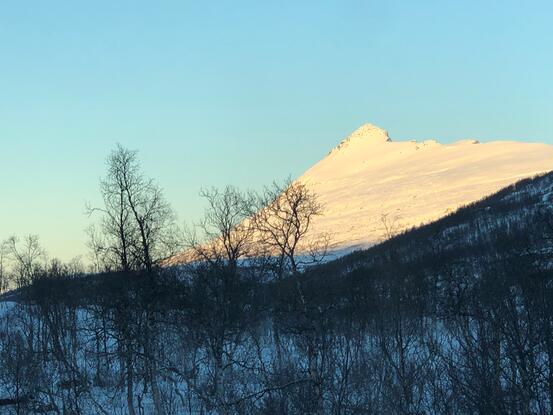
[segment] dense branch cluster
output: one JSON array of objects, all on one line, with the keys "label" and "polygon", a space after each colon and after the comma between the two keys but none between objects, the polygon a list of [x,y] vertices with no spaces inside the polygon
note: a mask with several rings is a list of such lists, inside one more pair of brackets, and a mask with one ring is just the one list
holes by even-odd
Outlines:
[{"label": "dense branch cluster", "polygon": [[224,268],[234,275],[241,263],[256,264],[264,269],[267,277],[278,278],[298,272],[300,268],[320,262],[325,258],[329,241],[329,236],[312,236],[310,232],[313,220],[323,214],[323,207],[316,196],[308,186],[302,183],[288,180],[282,185],[275,183],[259,192],[244,192],[232,186],[228,186],[222,190],[214,189],[203,189],[200,194],[207,202],[207,208],[203,220],[186,233],[187,251],[169,261],[169,264],[206,261]]}]

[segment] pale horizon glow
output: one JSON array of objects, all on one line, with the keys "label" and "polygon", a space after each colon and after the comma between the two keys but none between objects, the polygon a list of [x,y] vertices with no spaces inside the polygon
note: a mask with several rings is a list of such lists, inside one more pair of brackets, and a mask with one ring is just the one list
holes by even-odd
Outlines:
[{"label": "pale horizon glow", "polygon": [[387,130],[394,141],[436,139],[445,144],[470,137],[481,141],[508,140],[553,144],[553,28],[550,23],[553,4],[547,1],[462,2],[406,1],[241,2],[108,2],[79,3],[64,1],[27,3],[9,0],[0,5],[0,207],[0,240],[15,235],[38,234],[50,256],[66,260],[86,253],[84,230],[90,222],[84,214],[85,201],[98,202],[98,178],[104,174],[104,159],[117,142],[139,152],[145,172],[158,180],[181,220],[194,221],[201,215],[200,187],[230,184],[256,189],[275,180],[299,176],[327,154],[340,140],[367,121]]}]

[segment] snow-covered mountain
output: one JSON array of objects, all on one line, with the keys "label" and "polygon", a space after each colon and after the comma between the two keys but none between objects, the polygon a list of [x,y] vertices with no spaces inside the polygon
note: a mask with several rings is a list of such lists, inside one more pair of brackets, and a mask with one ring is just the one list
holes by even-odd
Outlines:
[{"label": "snow-covered mountain", "polygon": [[348,136],[323,159],[307,171],[299,180],[310,185],[325,206],[325,213],[313,223],[313,234],[328,233],[332,236],[332,250],[339,251],[370,246],[401,230],[436,220],[464,205],[478,200],[522,179],[553,170],[553,145],[504,141],[483,143],[473,140],[465,140],[443,145],[434,140],[393,142],[385,130],[367,123]]}]

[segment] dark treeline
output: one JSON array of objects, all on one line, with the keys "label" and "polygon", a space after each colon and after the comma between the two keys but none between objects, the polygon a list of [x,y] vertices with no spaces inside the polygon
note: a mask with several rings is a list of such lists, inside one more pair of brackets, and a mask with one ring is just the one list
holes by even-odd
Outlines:
[{"label": "dark treeline", "polygon": [[552,273],[534,270],[527,273],[483,274],[479,279],[459,278],[454,286],[438,291],[422,274],[401,274],[401,279],[382,275],[352,274],[339,283],[328,277],[297,275],[273,283],[260,283],[251,278],[225,278],[210,268],[199,267],[189,272],[186,284],[175,270],[161,271],[153,280],[150,274],[105,274],[93,277],[44,276],[20,294],[21,300],[3,311],[0,343],[2,388],[17,405],[8,406],[14,413],[309,413],[550,413],[553,394]]},{"label": "dark treeline", "polygon": [[[307,188],[288,186],[269,188],[262,199],[232,188],[204,191],[209,206],[200,227],[203,236],[188,232],[184,257],[193,259],[183,266],[161,266],[175,263],[164,259],[177,239],[171,229],[171,216],[159,192],[155,201],[127,195],[128,186],[104,187],[108,196],[100,229],[91,232],[99,273],[85,274],[77,266],[48,265],[17,268],[25,282],[0,305],[0,406],[6,413],[111,414],[371,414],[553,414],[553,275],[551,268],[553,233],[552,174],[521,183],[435,223],[398,236],[378,246],[328,263],[304,269],[302,261],[316,262],[324,252],[326,241],[309,241],[309,222],[322,209]],[[298,255],[301,245],[315,247],[308,259]],[[255,217],[251,212],[258,202],[271,207]]]}]

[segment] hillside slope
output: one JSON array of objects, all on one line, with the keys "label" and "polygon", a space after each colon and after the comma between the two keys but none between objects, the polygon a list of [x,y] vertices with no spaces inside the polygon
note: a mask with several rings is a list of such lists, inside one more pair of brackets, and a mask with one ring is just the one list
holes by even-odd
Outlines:
[{"label": "hillside slope", "polygon": [[380,278],[402,278],[408,276],[418,275],[429,281],[434,288],[446,282],[474,281],[488,274],[492,281],[502,276],[521,276],[536,272],[550,272],[553,268],[553,172],[530,179],[525,179],[498,192],[427,225],[409,231],[368,249],[358,251],[323,265],[312,271],[315,275],[325,274],[333,279],[355,274],[362,278],[373,276]]},{"label": "hillside slope", "polygon": [[325,215],[317,219],[313,226],[313,233],[329,233],[332,237],[334,250],[348,249],[371,246],[381,241],[391,234],[441,218],[462,206],[476,201],[522,179],[553,170],[553,145],[503,141],[480,143],[475,140],[466,140],[444,145],[433,140],[398,142],[392,141],[386,131],[366,123],[345,139],[322,160],[307,171],[299,180],[310,185],[319,196],[325,207]]}]

